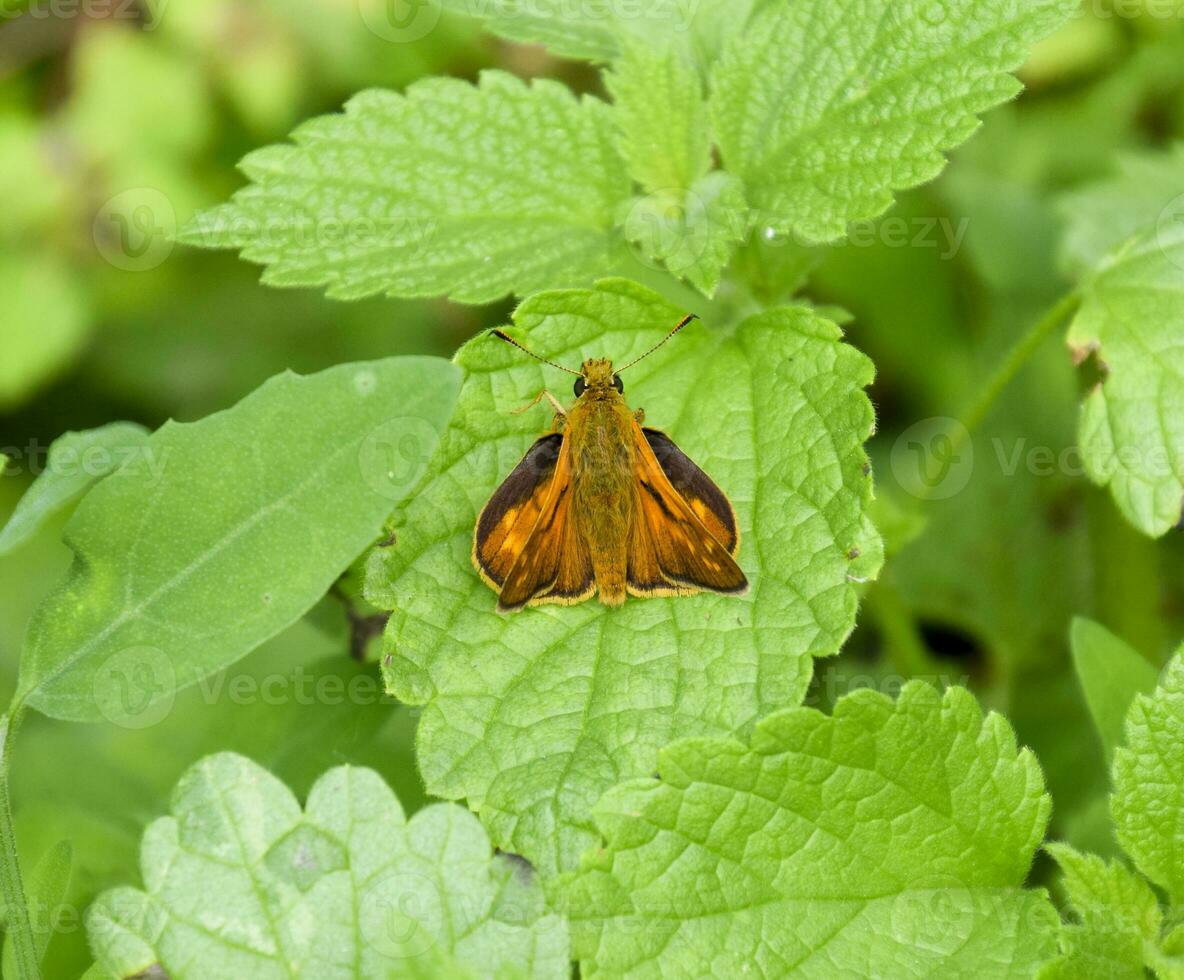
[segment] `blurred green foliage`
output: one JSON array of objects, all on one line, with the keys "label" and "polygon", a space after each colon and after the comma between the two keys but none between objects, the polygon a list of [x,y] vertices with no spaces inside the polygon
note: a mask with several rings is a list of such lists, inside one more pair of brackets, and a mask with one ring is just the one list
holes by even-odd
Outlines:
[{"label": "blurred green foliage", "polygon": [[[891,559],[881,581],[867,588],[861,625],[838,660],[819,663],[812,703],[824,703],[860,684],[914,676],[970,685],[983,703],[1004,712],[1041,762],[1054,797],[1054,832],[1091,851],[1115,852],[1105,824],[1106,768],[1067,646],[1071,617],[1089,615],[1159,667],[1184,633],[1184,551],[1177,533],[1155,543],[1128,527],[1107,495],[1057,461],[1072,457],[1080,378],[1059,338],[1045,343],[972,440],[976,463],[962,492],[918,504],[894,478],[894,446],[917,420],[960,414],[1004,351],[1068,287],[1068,265],[1057,253],[1076,191],[1117,173],[1121,154],[1163,151],[1184,137],[1184,16],[1090,0],[1078,18],[1038,48],[1023,73],[1026,94],[994,112],[936,183],[904,196],[867,239],[819,252],[793,246],[744,250],[737,261],[761,265],[771,295],[790,291],[809,276],[805,297],[849,311],[848,338],[875,361],[879,431],[871,445]],[[448,16],[415,41],[393,40],[384,0],[156,0],[152,3],[72,5],[67,16],[46,3],[0,14],[0,157],[4,162],[5,210],[0,225],[0,449],[15,458],[0,482],[0,522],[9,516],[50,441],[65,431],[126,419],[154,427],[169,417],[193,419],[226,407],[275,373],[406,352],[449,353],[484,325],[505,320],[507,308],[374,299],[344,305],[311,290],[267,290],[236,256],[174,247],[169,237],[195,210],[224,200],[242,182],[233,165],[243,154],[367,86],[399,87],[432,72],[470,78],[484,67],[562,78],[578,90],[597,84],[587,68],[480,34],[474,24]],[[27,868],[64,838],[72,842],[75,863],[67,902],[79,909],[100,889],[127,878],[143,824],[166,810],[166,793],[184,769],[211,750],[239,750],[274,770],[299,794],[331,763],[356,760],[379,769],[411,810],[423,798],[412,755],[413,712],[382,702],[315,706],[232,697],[221,676],[181,695],[169,719],[147,731],[30,719],[17,745],[13,769],[18,834]],[[378,677],[376,665],[354,663],[342,603],[328,598],[308,617],[232,669],[232,677]],[[65,513],[0,563],[0,684],[11,694],[25,623],[69,562],[59,536]],[[49,949],[48,975],[76,975],[90,960],[77,918],[61,925]],[[903,240],[886,232],[899,218],[907,221]]]}]

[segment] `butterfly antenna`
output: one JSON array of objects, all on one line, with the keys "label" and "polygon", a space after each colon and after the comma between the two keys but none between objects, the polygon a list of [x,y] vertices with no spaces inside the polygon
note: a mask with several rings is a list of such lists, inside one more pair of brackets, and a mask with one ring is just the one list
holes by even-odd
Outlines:
[{"label": "butterfly antenna", "polygon": [[544,358],[530,350],[521,343],[499,329],[495,329],[490,331],[492,335],[516,347],[533,358],[562,371],[578,376],[582,376],[580,372],[566,367]]},{"label": "butterfly antenna", "polygon": [[699,319],[696,314],[688,314],[660,341],[648,350],[621,368],[617,370],[618,374],[639,362],[641,360],[653,353],[662,346],[692,321]]}]

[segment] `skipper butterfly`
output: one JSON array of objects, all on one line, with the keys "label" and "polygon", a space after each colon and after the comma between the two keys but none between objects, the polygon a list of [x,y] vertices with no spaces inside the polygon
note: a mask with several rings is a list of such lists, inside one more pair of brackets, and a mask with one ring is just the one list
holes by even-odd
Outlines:
[{"label": "skipper butterfly", "polygon": [[545,389],[522,412],[547,398],[556,410],[551,430],[538,439],[481,510],[475,527],[472,561],[484,581],[498,593],[498,610],[505,612],[545,603],[576,604],[596,595],[607,606],[620,606],[628,595],[642,597],[688,595],[703,591],[740,595],[749,582],[736,562],[739,534],[732,505],[716,484],[661,431],[644,426],[644,412],[629,410],[619,373],[649,355],[696,317],[686,316],[655,346],[617,372],[608,359],[588,359],[578,372],[540,357],[499,329],[492,334],[553,367],[575,375],[575,404],[566,409]]}]

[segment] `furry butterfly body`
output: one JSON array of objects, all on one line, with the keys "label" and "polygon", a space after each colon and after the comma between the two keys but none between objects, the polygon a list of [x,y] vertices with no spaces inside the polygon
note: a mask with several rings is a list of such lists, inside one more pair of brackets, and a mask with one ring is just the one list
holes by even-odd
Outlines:
[{"label": "furry butterfly body", "polygon": [[[607,606],[621,605],[628,596],[671,596],[706,591],[737,594],[747,589],[747,581],[736,560],[740,540],[733,510],[725,494],[663,432],[643,426],[644,414],[630,410],[623,396],[623,385],[608,359],[585,361],[575,383],[576,402],[565,410],[547,393],[557,408],[552,430],[537,440],[481,511],[475,529],[472,559],[483,580],[499,593],[498,609],[511,611],[542,603],[574,604],[596,596]],[[521,347],[505,334],[497,335]]]}]

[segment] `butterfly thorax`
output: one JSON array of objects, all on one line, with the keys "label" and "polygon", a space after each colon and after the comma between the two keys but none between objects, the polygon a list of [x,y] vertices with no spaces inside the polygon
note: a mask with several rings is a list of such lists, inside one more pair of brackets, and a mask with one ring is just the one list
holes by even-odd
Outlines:
[{"label": "butterfly thorax", "polygon": [[632,523],[635,491],[633,479],[635,445],[634,418],[624,399],[612,386],[610,365],[608,386],[591,384],[569,411],[566,426],[571,449],[573,509],[577,531],[587,543],[602,600],[612,603],[623,601],[625,596],[625,552]]}]

